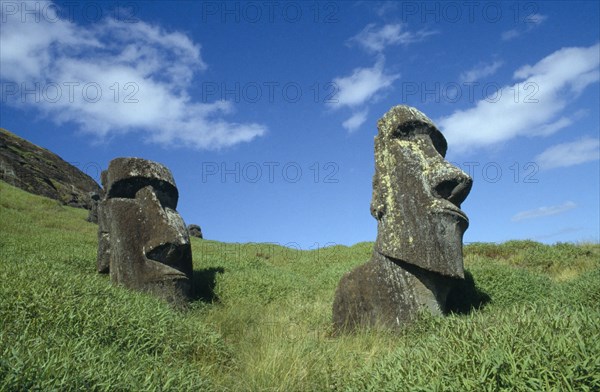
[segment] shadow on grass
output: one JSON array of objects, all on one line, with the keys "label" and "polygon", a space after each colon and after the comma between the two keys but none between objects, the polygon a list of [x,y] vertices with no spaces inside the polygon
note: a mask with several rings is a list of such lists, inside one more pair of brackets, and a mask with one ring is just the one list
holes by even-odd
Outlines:
[{"label": "shadow on grass", "polygon": [[194,288],[192,300],[195,301],[199,300],[208,303],[219,302],[219,298],[214,291],[216,283],[216,278],[217,274],[225,272],[223,267],[215,267],[198,270],[193,270],[193,282]]},{"label": "shadow on grass", "polygon": [[483,307],[492,300],[488,294],[476,287],[472,274],[468,271],[465,271],[465,279],[463,280],[452,289],[448,295],[447,301],[446,303],[447,313],[452,314],[468,314]]}]

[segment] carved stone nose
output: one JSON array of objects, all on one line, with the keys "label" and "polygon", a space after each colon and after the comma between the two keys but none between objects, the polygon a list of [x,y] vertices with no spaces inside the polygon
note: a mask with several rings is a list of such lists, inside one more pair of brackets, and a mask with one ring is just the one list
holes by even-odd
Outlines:
[{"label": "carved stone nose", "polygon": [[433,188],[433,192],[436,197],[442,198],[447,200],[454,204],[456,207],[460,208],[461,204],[467,197],[471,189],[473,181],[468,175],[457,169],[455,169],[455,173],[451,177],[441,178],[435,184]]}]

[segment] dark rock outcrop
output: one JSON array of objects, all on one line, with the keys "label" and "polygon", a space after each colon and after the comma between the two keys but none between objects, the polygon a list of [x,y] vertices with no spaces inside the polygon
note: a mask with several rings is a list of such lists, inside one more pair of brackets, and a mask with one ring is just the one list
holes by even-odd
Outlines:
[{"label": "dark rock outcrop", "polygon": [[99,185],[90,177],[55,154],[13,134],[5,129],[0,128],[0,179],[12,185],[20,188],[28,192],[57,200],[66,205],[82,208],[91,209],[93,204],[90,193],[97,193],[101,191]]},{"label": "dark rock outcrop", "polygon": [[190,236],[202,239],[203,237],[202,231],[200,226],[195,224],[189,224],[187,228]]},{"label": "dark rock outcrop", "polygon": [[192,293],[192,252],[187,229],[183,220],[176,210],[178,199],[178,191],[171,173],[168,168],[158,163],[138,158],[117,158],[110,162],[108,170],[102,173],[102,179],[105,195],[98,207],[99,228],[98,235],[99,240],[97,266],[99,272],[104,273],[109,272],[112,282],[129,288],[152,293],[175,305],[184,305]]},{"label": "dark rock outcrop", "polygon": [[464,276],[462,253],[462,237],[468,226],[468,219],[459,207],[471,189],[472,179],[465,173],[444,159],[447,147],[446,140],[430,119],[416,109],[405,106],[395,106],[378,121],[378,134],[375,139],[375,169],[371,213],[378,222],[378,233],[371,260],[348,273],[341,279],[334,298],[333,321],[336,331],[351,330],[361,326],[379,326],[395,329],[413,319],[421,309],[436,314],[445,314],[447,294]]}]

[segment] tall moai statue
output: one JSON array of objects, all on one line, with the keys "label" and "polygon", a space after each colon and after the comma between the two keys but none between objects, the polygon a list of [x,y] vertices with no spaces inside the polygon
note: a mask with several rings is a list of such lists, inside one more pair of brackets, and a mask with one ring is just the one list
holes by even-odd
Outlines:
[{"label": "tall moai statue", "polygon": [[415,108],[404,106],[395,106],[378,121],[378,134],[375,138],[375,170],[370,214],[378,221],[377,237],[371,260],[343,276],[336,290],[333,307],[333,320],[335,331],[348,331],[360,326],[380,326],[395,329],[414,319],[419,311],[427,310],[434,314],[443,314],[446,310],[446,301],[449,291],[464,278],[462,251],[462,237],[468,226],[468,218],[459,207],[470,191],[473,181],[468,175],[445,160],[447,145],[445,138],[429,118]]},{"label": "tall moai statue", "polygon": [[187,229],[183,220],[176,210],[178,199],[178,192],[172,175],[168,168],[159,163],[137,158],[116,158],[110,162],[108,169],[102,173],[102,184],[104,188],[104,198],[98,205],[99,241],[97,260],[97,268],[99,273],[110,273],[111,282],[130,288],[152,293],[176,305],[183,305],[191,295],[193,270],[191,247]]}]

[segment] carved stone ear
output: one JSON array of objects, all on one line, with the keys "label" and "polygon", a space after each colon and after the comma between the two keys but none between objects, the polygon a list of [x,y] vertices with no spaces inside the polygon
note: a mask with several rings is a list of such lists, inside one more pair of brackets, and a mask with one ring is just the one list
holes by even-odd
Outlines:
[{"label": "carved stone ear", "polygon": [[371,214],[375,219],[379,221],[384,216],[386,208],[385,202],[384,191],[381,186],[377,171],[373,177],[373,187],[372,198],[370,206],[370,210]]}]

